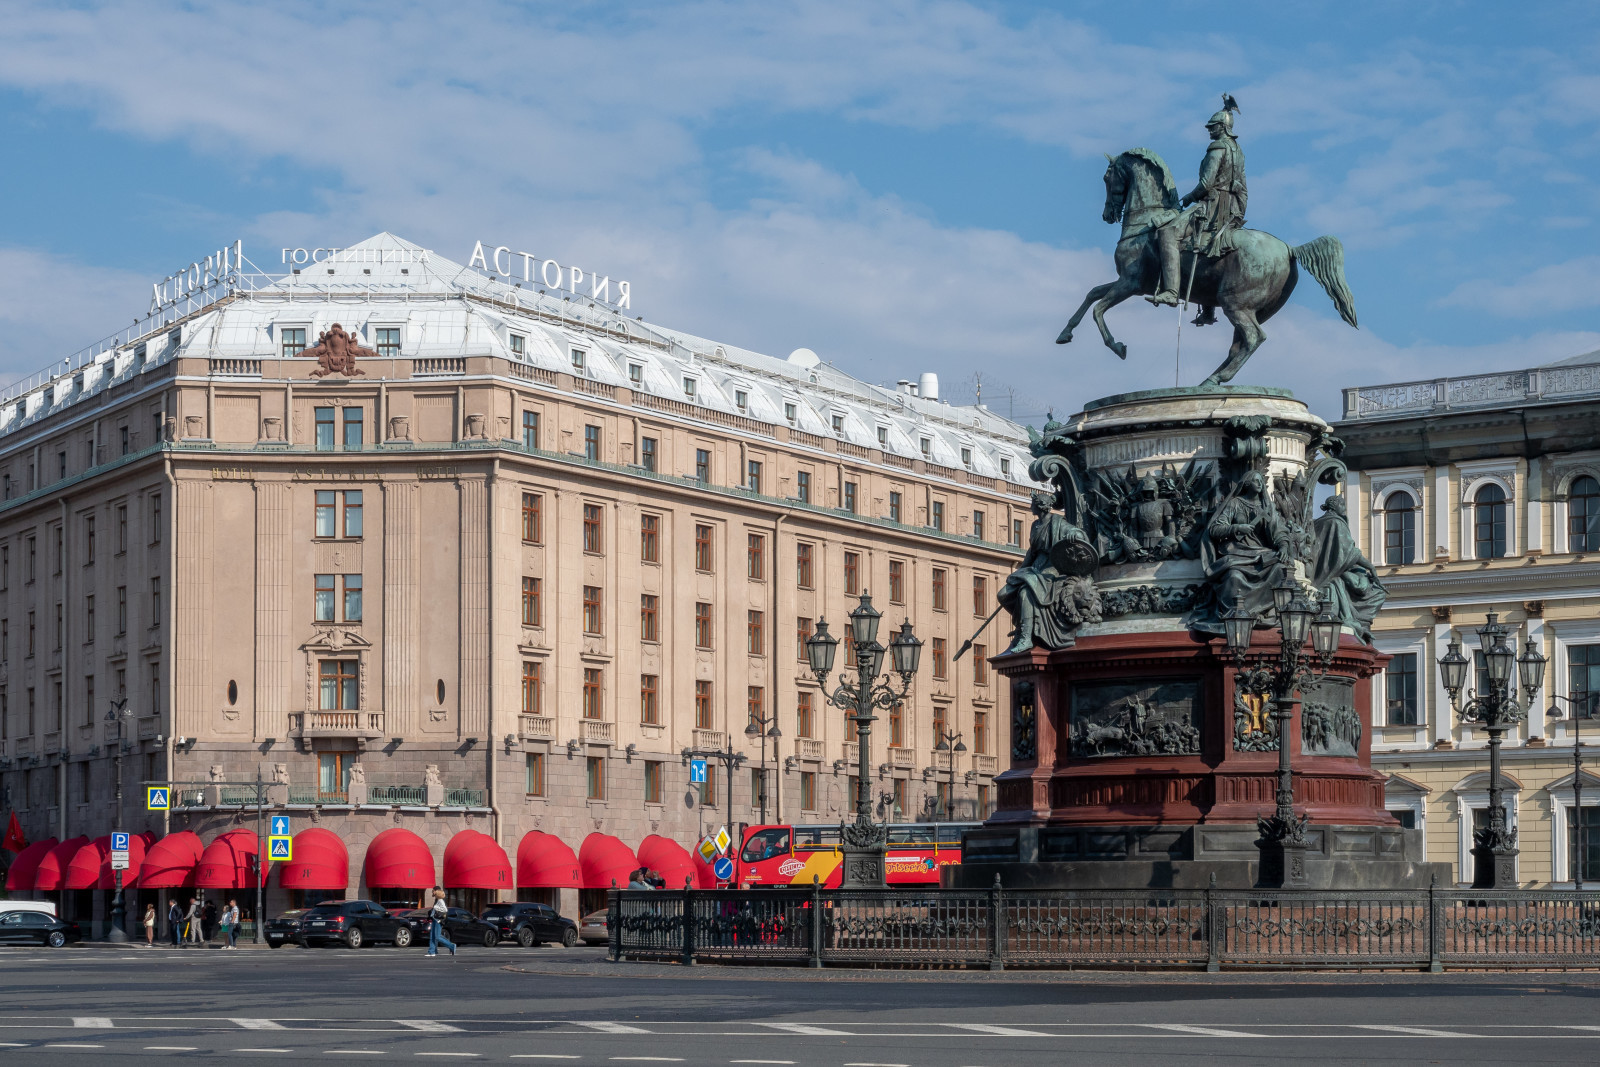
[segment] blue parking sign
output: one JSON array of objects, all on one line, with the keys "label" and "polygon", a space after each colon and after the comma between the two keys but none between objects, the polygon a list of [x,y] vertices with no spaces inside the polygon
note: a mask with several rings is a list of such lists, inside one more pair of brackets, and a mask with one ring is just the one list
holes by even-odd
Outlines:
[{"label": "blue parking sign", "polygon": [[689,764],[690,770],[689,780],[691,784],[705,784],[707,780],[707,761],[703,759],[692,759]]},{"label": "blue parking sign", "polygon": [[114,852],[127,852],[129,849],[129,834],[125,832],[115,832],[110,835],[110,850]]},{"label": "blue parking sign", "polygon": [[168,786],[147,786],[147,810],[170,810],[170,796]]},{"label": "blue parking sign", "polygon": [[271,817],[271,825],[270,836],[290,836],[291,832],[290,825],[290,817],[286,815],[275,815]]}]

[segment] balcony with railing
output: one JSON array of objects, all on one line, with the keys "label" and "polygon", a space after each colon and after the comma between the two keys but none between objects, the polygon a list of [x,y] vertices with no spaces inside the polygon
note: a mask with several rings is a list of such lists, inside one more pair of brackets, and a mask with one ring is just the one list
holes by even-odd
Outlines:
[{"label": "balcony with railing", "polygon": [[303,739],[324,738],[353,738],[369,740],[384,736],[384,713],[379,711],[324,711],[290,712],[290,736]]},{"label": "balcony with railing", "polygon": [[315,786],[305,786],[289,785],[286,804],[293,806],[342,805],[348,804],[348,793],[343,790],[324,790]]},{"label": "balcony with railing", "polygon": [[486,806],[486,791],[482,789],[459,787],[457,788],[446,788],[444,796],[444,807],[450,807],[480,808]]},{"label": "balcony with railing", "polygon": [[367,803],[371,805],[390,805],[423,806],[427,804],[427,790],[425,785],[397,784],[386,784],[372,783],[367,786]]},{"label": "balcony with railing", "polygon": [[799,759],[819,761],[823,759],[824,747],[823,742],[817,740],[805,738],[800,738],[795,740],[795,754]]},{"label": "balcony with railing", "polygon": [[607,745],[615,744],[615,724],[607,721],[585,719],[580,721],[579,726],[580,739],[584,744]]},{"label": "balcony with railing", "polygon": [[724,736],[720,731],[704,729],[694,729],[693,734],[693,747],[699,750],[712,751],[720,749],[724,740]]},{"label": "balcony with railing", "polygon": [[553,717],[523,714],[519,716],[519,728],[521,737],[525,740],[542,741],[555,739],[555,722]]}]

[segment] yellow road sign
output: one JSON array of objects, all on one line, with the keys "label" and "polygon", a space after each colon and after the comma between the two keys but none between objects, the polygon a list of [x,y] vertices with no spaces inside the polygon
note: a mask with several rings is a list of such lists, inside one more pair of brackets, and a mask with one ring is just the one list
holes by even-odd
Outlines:
[{"label": "yellow road sign", "polygon": [[147,786],[147,810],[170,810],[170,792],[167,786]]},{"label": "yellow road sign", "polygon": [[719,853],[726,853],[732,841],[730,836],[727,831],[726,827],[720,827],[715,836],[715,841],[716,847]]},{"label": "yellow road sign", "polygon": [[268,860],[274,862],[286,862],[292,860],[292,837],[282,836],[269,836]]}]

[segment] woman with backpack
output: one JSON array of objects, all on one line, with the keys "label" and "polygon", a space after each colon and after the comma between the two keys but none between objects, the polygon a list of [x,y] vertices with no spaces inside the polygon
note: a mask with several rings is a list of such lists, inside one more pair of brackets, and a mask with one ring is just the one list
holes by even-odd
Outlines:
[{"label": "woman with backpack", "polygon": [[448,913],[448,908],[442,888],[436,887],[433,890],[433,902],[430,911],[430,925],[428,958],[437,956],[439,946],[448,947],[452,958],[456,952],[456,945],[449,939],[444,927],[444,921]]}]

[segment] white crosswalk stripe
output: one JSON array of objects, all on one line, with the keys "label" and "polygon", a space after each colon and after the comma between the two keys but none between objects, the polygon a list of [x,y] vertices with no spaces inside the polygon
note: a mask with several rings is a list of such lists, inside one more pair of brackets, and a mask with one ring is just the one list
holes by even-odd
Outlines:
[{"label": "white crosswalk stripe", "polygon": [[230,1018],[229,1021],[244,1029],[251,1030],[279,1030],[286,1029],[283,1025],[272,1020],[259,1018]]},{"label": "white crosswalk stripe", "polygon": [[444,1023],[427,1020],[402,1020],[392,1020],[402,1026],[421,1031],[430,1032],[462,1032],[461,1028]]},{"label": "white crosswalk stripe", "polygon": [[1422,1036],[1463,1038],[1476,1036],[1462,1032],[1411,1026],[1371,1024],[1350,1024],[1360,1029]]},{"label": "white crosswalk stripe", "polygon": [[73,1017],[74,1028],[107,1029],[115,1028],[112,1019],[105,1017]]},{"label": "white crosswalk stripe", "polygon": [[1216,1037],[1260,1037],[1264,1035],[1233,1030],[1182,1024],[1136,1024],[1141,1026],[1177,1032]]},{"label": "white crosswalk stripe", "polygon": [[853,1036],[851,1032],[823,1027],[796,1023],[761,1022],[757,1025],[799,1035],[816,1036]]},{"label": "white crosswalk stripe", "polygon": [[630,1034],[646,1034],[652,1031],[638,1027],[612,1022],[575,1022],[575,1025],[586,1027],[602,1033]]}]

